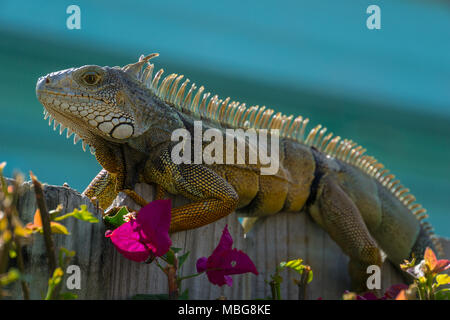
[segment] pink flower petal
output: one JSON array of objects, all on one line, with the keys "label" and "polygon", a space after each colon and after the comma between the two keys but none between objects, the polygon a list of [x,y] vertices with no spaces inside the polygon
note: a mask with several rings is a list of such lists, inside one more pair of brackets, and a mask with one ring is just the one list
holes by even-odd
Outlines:
[{"label": "pink flower petal", "polygon": [[379,300],[377,296],[373,293],[369,292],[365,293],[364,293],[361,298],[363,299],[359,299],[360,296],[357,296],[357,300]]},{"label": "pink flower petal", "polygon": [[233,240],[228,230],[228,226],[226,225],[223,230],[221,238],[218,245],[209,258],[203,257],[197,260],[197,271],[202,272],[206,270],[208,280],[212,283],[219,286],[227,285],[232,286],[233,281],[230,275],[246,273],[251,272],[257,275],[258,273],[255,266],[246,253],[236,249],[232,249]]},{"label": "pink flower petal", "polygon": [[207,259],[206,257],[202,257],[197,260],[196,267],[198,273],[204,272],[207,268]]},{"label": "pink flower petal", "polygon": [[258,273],[255,266],[249,257],[245,253],[241,251],[236,249],[221,251],[218,253],[214,253],[208,258],[207,265],[207,269],[212,270],[207,272],[208,278],[212,283],[220,286],[224,284],[231,286],[232,281],[229,275],[240,274],[251,272],[257,275]]},{"label": "pink flower petal", "polygon": [[233,282],[231,277],[228,275],[226,275],[219,271],[211,271],[206,273],[209,281],[214,284],[220,286],[227,285],[231,287]]},{"label": "pink flower petal", "polygon": [[156,200],[151,202],[140,210],[136,220],[140,227],[140,234],[146,244],[151,244],[152,247],[157,249],[154,252],[155,256],[162,256],[169,250],[172,243],[169,235],[169,231],[171,219],[171,200]]},{"label": "pink flower petal", "polygon": [[248,255],[241,251],[236,249],[225,251],[220,254],[220,255],[212,257],[213,261],[212,263],[221,268],[229,275],[235,274],[239,274],[249,272],[251,272],[257,275],[258,273],[255,266],[251,260]]},{"label": "pink flower petal", "polygon": [[224,278],[225,284],[229,286],[230,287],[232,286],[233,282],[233,280],[231,276],[226,275],[225,277],[224,275]]},{"label": "pink flower petal", "polygon": [[228,230],[228,225],[226,225],[223,230],[221,238],[220,238],[218,246],[215,249],[212,254],[212,256],[216,255],[223,251],[227,251],[232,249],[233,241],[231,235]]},{"label": "pink flower petal", "polygon": [[140,238],[139,233],[135,230],[137,226],[135,220],[131,220],[131,221],[123,224],[110,233],[106,234],[106,237],[109,237],[116,248],[119,252],[127,258],[134,261],[140,262],[145,261],[148,257],[150,253],[149,249],[144,243],[140,242]]}]

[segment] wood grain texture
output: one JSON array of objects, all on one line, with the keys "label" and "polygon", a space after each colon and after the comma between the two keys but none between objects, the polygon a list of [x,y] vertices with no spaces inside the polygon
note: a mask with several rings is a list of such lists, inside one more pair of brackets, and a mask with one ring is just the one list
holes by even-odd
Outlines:
[{"label": "wood grain texture", "polygon": [[[262,274],[268,275],[274,272],[277,264],[281,261],[286,261],[299,258],[303,259],[304,263],[312,267],[314,277],[307,290],[307,299],[340,299],[345,290],[350,290],[350,278],[347,272],[348,257],[344,255],[335,242],[305,213],[280,213],[256,223],[254,227],[246,236],[248,252],[253,254],[256,258],[255,263]],[[300,277],[290,270],[284,270],[281,274],[284,280],[281,289],[282,299],[298,299],[298,289],[292,279]],[[404,282],[401,273],[395,269],[391,263],[386,261],[381,270],[382,292],[392,284]],[[270,296],[270,289],[266,284],[261,276],[251,282],[251,290],[257,297]]]},{"label": "wood grain texture", "polygon": [[[312,267],[314,274],[314,278],[307,291],[307,299],[340,299],[344,291],[350,289],[350,281],[347,271],[348,259],[330,237],[305,214],[306,213],[281,213],[258,221],[250,232],[245,236],[236,215],[232,214],[217,222],[201,228],[176,233],[171,236],[174,247],[183,248],[182,252],[190,251],[190,255],[180,272],[183,276],[196,273],[195,264],[198,258],[210,255],[218,243],[224,227],[227,223],[234,240],[234,247],[246,252],[254,262],[259,272],[258,276],[251,274],[233,276],[233,286],[220,288],[209,283],[204,275],[183,281],[182,290],[188,287],[190,299],[215,299],[222,296],[232,299],[260,299],[270,296],[270,287],[266,282],[279,262],[299,258]],[[80,299],[128,299],[136,294],[151,293],[167,293],[166,276],[153,264],[137,263],[126,259],[116,251],[109,239],[104,237],[105,229],[103,223],[92,224],[74,219],[69,219],[62,221],[71,233],[71,236],[55,235],[55,246],[77,251],[71,263],[79,266],[81,270],[81,290],[70,290],[77,294]],[[47,265],[43,240],[38,234],[33,244],[27,247],[25,254],[26,271],[30,277],[31,299],[39,299],[44,295],[47,285]],[[88,205],[88,210],[95,213],[96,209],[87,198],[70,188],[44,185],[44,192],[48,208],[53,210],[60,202],[64,207],[64,212],[69,212],[83,204]],[[21,218],[25,222],[32,221],[36,206],[33,189],[31,183],[24,183],[23,193],[18,204]],[[284,281],[281,287],[282,299],[298,299],[298,289],[291,279],[298,277],[294,272],[285,270],[282,274]],[[382,290],[393,284],[404,282],[400,273],[387,261],[382,268]],[[138,184],[135,190],[150,202],[155,192],[153,187],[145,184]],[[136,204],[121,192],[115,201],[115,205],[125,205],[137,209]],[[179,206],[188,200],[178,197],[173,199],[173,206]],[[20,287],[15,286],[13,298],[22,299]],[[450,241],[444,240],[444,246],[448,257],[450,250]]]}]

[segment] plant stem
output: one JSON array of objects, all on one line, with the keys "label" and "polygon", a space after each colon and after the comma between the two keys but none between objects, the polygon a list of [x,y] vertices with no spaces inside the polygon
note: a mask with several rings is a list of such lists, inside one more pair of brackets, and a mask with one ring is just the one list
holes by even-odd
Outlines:
[{"label": "plant stem", "polygon": [[53,298],[56,294],[55,295],[55,291],[57,288],[59,286],[52,283],[51,285],[49,282],[49,285],[46,296],[45,296],[44,300],[52,300]]},{"label": "plant stem", "polygon": [[298,286],[299,290],[298,299],[301,300],[305,300],[306,298],[306,293],[307,283],[309,272],[310,271],[305,269],[302,273],[300,281],[298,281]]},{"label": "plant stem", "polygon": [[419,300],[425,300],[425,295],[423,285],[420,283],[418,283],[418,288]]},{"label": "plant stem", "polygon": [[204,273],[202,272],[200,273],[198,273],[187,276],[182,277],[178,278],[178,280],[179,282],[183,280],[196,277]]},{"label": "plant stem", "polygon": [[272,298],[274,300],[281,300],[280,284],[277,281],[273,280],[269,282],[271,288]]},{"label": "plant stem", "polygon": [[53,273],[57,266],[54,244],[52,237],[51,232],[50,220],[45,201],[41,183],[40,183],[30,170],[30,175],[33,183],[37,205],[40,211],[40,216],[41,216],[44,238],[48,261],[49,269],[49,276],[52,277]]},{"label": "plant stem", "polygon": [[168,265],[165,270],[166,273],[168,278],[169,296],[169,300],[177,300],[179,296],[178,284],[176,272],[176,267],[172,265]]},{"label": "plant stem", "polygon": [[158,268],[165,273],[165,270],[158,261],[159,260],[155,260],[155,262]]},{"label": "plant stem", "polygon": [[[41,183],[40,183],[30,170],[30,176],[33,182],[37,205],[40,211],[41,220],[43,229],[44,239],[47,254],[49,271],[49,277],[52,278],[54,272],[57,267],[57,262],[55,248],[53,240],[51,231],[50,218],[46,205],[43,191]],[[53,299],[58,297],[61,286],[61,283],[55,285],[52,289],[49,288],[49,293],[46,299]]]},{"label": "plant stem", "polygon": [[56,217],[54,220],[55,221],[60,221],[72,216],[73,216],[76,214],[73,212],[69,213],[68,213],[64,215]]}]

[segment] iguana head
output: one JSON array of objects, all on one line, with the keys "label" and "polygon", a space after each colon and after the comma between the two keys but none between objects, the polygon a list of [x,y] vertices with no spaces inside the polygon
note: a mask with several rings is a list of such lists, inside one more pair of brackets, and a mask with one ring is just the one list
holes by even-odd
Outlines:
[{"label": "iguana head", "polygon": [[60,125],[60,135],[67,127],[67,138],[75,132],[74,143],[82,138],[84,150],[86,144],[94,147],[99,139],[104,139],[118,143],[123,143],[140,135],[148,129],[151,112],[146,108],[141,107],[144,99],[148,106],[154,97],[151,88],[146,87],[144,82],[139,81],[139,77],[142,72],[142,66],[157,53],[146,57],[141,56],[138,62],[121,68],[117,67],[102,67],[94,65],[90,65],[54,72],[40,78],[37,83],[36,90],[37,97],[44,107],[45,119],[49,118],[49,125],[54,119],[54,130]]}]

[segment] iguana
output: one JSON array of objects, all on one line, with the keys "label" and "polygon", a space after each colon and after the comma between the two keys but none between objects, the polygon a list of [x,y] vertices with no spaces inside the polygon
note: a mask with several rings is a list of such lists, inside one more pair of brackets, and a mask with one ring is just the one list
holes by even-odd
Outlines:
[{"label": "iguana", "polygon": [[[373,157],[365,155],[365,149],[350,140],[335,136],[320,125],[306,132],[309,118],[286,116],[264,106],[250,106],[214,96],[193,84],[188,88],[189,79],[182,82],[183,75],[171,74],[163,78],[163,68],[153,75],[154,67],[149,61],[159,54],[151,54],[123,67],[104,67],[90,65],[58,71],[39,78],[36,89],[38,99],[44,106],[45,119],[49,118],[49,126],[54,119],[54,130],[60,124],[60,135],[67,127],[67,138],[74,134],[74,143],[81,139],[83,150],[88,145],[103,168],[83,193],[90,198],[95,198],[103,209],[108,208],[119,191],[125,192],[142,207],[147,202],[133,190],[137,182],[156,184],[158,198],[164,197],[164,193],[181,194],[192,202],[172,209],[171,232],[195,228],[211,223],[235,211],[249,217],[263,217],[282,211],[295,212],[306,211],[322,227],[350,258],[349,269],[355,290],[365,290],[366,269],[368,265],[382,265],[382,251],[396,265],[413,254],[421,258],[425,247],[440,248],[429,224],[423,221],[427,216],[426,211],[409,191]],[[204,129],[215,128],[224,134],[226,128],[278,129],[280,166],[276,175],[260,175],[263,164],[197,164],[175,163],[170,156],[176,142],[171,140],[171,133],[182,127],[192,133],[195,120],[202,120]],[[202,149],[208,144],[202,141]]]}]

